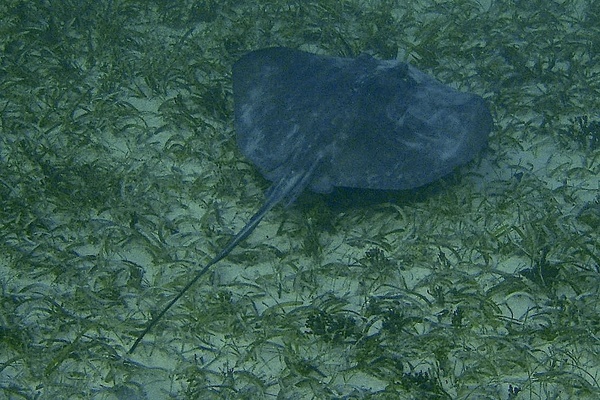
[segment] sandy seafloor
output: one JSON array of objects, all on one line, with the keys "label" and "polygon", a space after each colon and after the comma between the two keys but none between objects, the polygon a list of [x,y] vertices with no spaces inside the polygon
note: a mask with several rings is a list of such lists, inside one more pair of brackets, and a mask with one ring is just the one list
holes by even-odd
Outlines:
[{"label": "sandy seafloor", "polygon": [[[286,2],[140,1],[9,1],[0,6],[0,202],[0,283],[0,398],[157,399],[169,398],[262,399],[592,399],[600,397],[600,233],[600,129],[599,6],[590,1],[517,2],[499,1],[344,1]],[[381,59],[399,58],[457,88],[484,96],[496,121],[487,150],[468,165],[432,185],[414,191],[390,193],[340,191],[330,195],[305,194],[289,207],[276,207],[244,243],[218,264],[154,327],[131,356],[127,351],[146,324],[209,259],[218,252],[262,204],[268,184],[236,148],[230,70],[232,63],[247,51],[277,44],[340,57],[368,52]]]}]

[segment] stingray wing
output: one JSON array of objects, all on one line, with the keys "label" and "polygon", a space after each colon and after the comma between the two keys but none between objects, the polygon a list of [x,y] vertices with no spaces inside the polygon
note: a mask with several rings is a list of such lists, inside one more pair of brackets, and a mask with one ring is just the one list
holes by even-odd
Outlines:
[{"label": "stingray wing", "polygon": [[492,122],[489,112],[480,96],[459,92],[437,81],[407,64],[395,61],[381,61],[365,55],[352,59],[321,56],[284,48],[270,48],[249,53],[234,65],[233,71],[236,131],[240,148],[268,180],[277,182],[292,171],[303,172],[314,166],[316,158],[321,161],[311,176],[310,189],[320,192],[330,191],[334,186],[379,189],[406,189],[432,182],[473,158],[478,151],[486,145]]}]

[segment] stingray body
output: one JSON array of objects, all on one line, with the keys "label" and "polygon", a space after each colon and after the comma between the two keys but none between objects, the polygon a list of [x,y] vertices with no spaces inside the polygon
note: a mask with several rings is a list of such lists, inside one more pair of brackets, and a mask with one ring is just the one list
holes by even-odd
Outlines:
[{"label": "stingray body", "polygon": [[129,352],[133,351],[145,335],[177,300],[216,263],[225,257],[252,232],[267,212],[282,200],[290,204],[305,188],[322,193],[330,192],[334,187],[398,190],[414,188],[434,181],[472,159],[486,144],[492,125],[492,118],[482,98],[474,94],[464,93],[442,84],[408,64],[393,60],[378,60],[365,54],[355,59],[323,56],[285,48],[269,48],[248,53],[233,65],[233,77],[235,125],[238,144],[242,152],[272,184],[264,204],[227,246],[199,271],[174,299],[170,301],[137,338]]}]

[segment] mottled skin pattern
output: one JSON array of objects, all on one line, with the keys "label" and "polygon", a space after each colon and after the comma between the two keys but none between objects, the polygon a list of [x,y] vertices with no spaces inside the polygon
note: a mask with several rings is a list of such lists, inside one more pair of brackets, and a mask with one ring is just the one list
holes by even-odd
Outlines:
[{"label": "mottled skin pattern", "polygon": [[233,67],[236,129],[240,148],[266,178],[275,183],[295,175],[302,175],[311,170],[312,174],[306,183],[312,191],[329,192],[335,187],[378,189],[409,189],[429,183],[449,173],[456,167],[469,161],[486,145],[492,122],[491,116],[481,97],[456,91],[407,64],[396,61],[381,61],[366,55],[353,59],[320,56],[285,48],[270,48],[249,53],[236,63]]}]

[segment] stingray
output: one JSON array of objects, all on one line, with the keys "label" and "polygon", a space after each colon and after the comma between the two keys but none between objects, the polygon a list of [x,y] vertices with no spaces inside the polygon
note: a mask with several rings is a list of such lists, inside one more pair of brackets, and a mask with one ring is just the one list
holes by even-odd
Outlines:
[{"label": "stingray", "polygon": [[195,274],[189,282],[148,324],[128,352],[133,352],[142,339],[173,305],[215,264],[224,258],[255,229],[266,213],[279,203],[291,204],[305,188],[320,193],[330,193],[335,187],[346,188],[399,190],[415,188],[433,182],[473,159],[486,144],[492,125],[492,117],[482,98],[476,95],[458,91],[437,81],[409,64],[395,60],[379,60],[365,54],[353,59],[318,55],[287,48],[268,48],[247,53],[233,65],[234,123],[240,150],[272,184],[266,195],[265,203],[219,253]]}]

